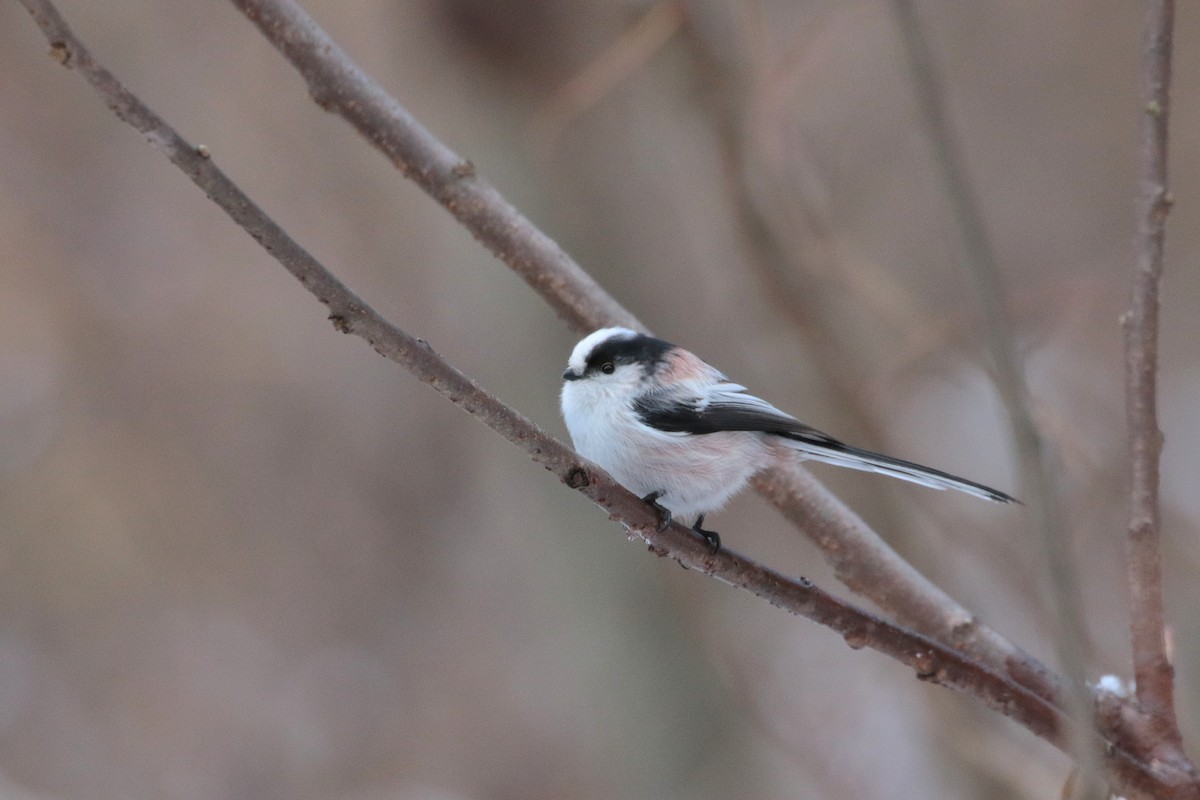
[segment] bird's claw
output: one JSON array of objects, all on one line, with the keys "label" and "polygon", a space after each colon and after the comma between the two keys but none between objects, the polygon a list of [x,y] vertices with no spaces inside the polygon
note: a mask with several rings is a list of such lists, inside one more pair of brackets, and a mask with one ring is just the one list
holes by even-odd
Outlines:
[{"label": "bird's claw", "polygon": [[[659,516],[659,523],[656,531],[661,533],[671,524],[673,517],[671,511],[656,501],[664,494],[660,491],[654,491],[641,499],[655,510]],[[717,532],[704,529],[702,525],[706,516],[701,514],[690,529],[704,539],[708,546],[711,555],[715,555],[719,552],[721,544],[720,536]]]},{"label": "bird's claw", "polygon": [[719,552],[721,544],[721,539],[717,532],[704,529],[701,527],[705,517],[702,513],[697,519],[691,529],[705,540],[709,547],[711,555],[715,555]]},{"label": "bird's claw", "polygon": [[643,501],[655,509],[659,517],[659,523],[657,528],[657,532],[661,533],[671,524],[673,517],[671,511],[657,502],[663,493],[660,491],[654,491],[642,498]]}]

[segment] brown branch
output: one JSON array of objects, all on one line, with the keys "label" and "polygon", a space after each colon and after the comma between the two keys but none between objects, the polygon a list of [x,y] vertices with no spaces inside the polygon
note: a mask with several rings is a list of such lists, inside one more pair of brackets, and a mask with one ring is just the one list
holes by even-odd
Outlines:
[{"label": "brown branch", "polygon": [[495,255],[527,281],[571,328],[590,331],[604,323],[643,328],[636,318],[600,288],[591,277],[553,241],[506,201],[493,185],[476,175],[474,165],[445,146],[338,48],[316,22],[302,12],[284,14],[271,3],[235,3],[296,64],[295,56],[322,47],[333,48],[321,63],[329,71],[322,75],[304,73],[314,100],[325,109],[341,113],[379,148],[400,172],[436,199]]},{"label": "brown branch", "polygon": [[1172,202],[1167,183],[1169,96],[1174,8],[1174,0],[1146,0],[1141,63],[1141,114],[1139,132],[1136,258],[1130,311],[1124,316],[1126,359],[1126,392],[1131,472],[1127,567],[1131,598],[1131,637],[1136,696],[1143,710],[1155,721],[1158,733],[1177,749],[1181,744],[1173,702],[1173,670],[1166,647],[1160,547],[1159,462],[1163,441],[1157,418],[1156,384],[1160,296],[1166,219]]},{"label": "brown branch", "polygon": [[[589,330],[619,323],[648,330],[603,290],[574,261],[513,208],[471,165],[440,142],[352,61],[316,22],[291,0],[232,0],[302,75],[314,100],[323,108],[341,116],[409,178],[437,200],[497,256],[519,274],[576,330]],[[926,579],[825,488],[801,470],[774,470],[762,475],[754,485],[821,547],[826,557],[835,563],[839,577],[908,627],[960,649],[974,659],[1001,671],[1043,698],[1057,704],[1062,695],[1058,678],[1035,658],[975,620],[974,616]]]},{"label": "brown branch", "polygon": [[[705,544],[678,523],[658,532],[656,513],[595,465],[587,462],[442,359],[428,344],[390,324],[346,287],[249,199],[213,162],[206,148],[192,146],[94,59],[47,0],[20,0],[51,42],[51,54],[61,63],[79,71],[115,114],[140,132],[330,310],[330,319],[339,331],[355,334],[516,445],[569,486],[581,492],[650,546],[651,551],[752,593],[778,607],[828,627],[841,634],[852,648],[871,647],[915,669],[918,677],[974,696],[1061,748],[1072,724],[1055,705],[1004,675],[944,645],[872,615],[822,591],[804,579],[793,580],[727,549],[713,557]],[[1140,762],[1113,744],[1105,752],[1114,782],[1131,795],[1142,797],[1198,797],[1200,788]]]}]

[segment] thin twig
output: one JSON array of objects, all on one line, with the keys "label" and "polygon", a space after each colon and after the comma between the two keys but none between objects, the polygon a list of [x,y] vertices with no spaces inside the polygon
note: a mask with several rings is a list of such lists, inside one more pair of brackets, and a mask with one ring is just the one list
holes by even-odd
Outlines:
[{"label": "thin twig", "polygon": [[1163,438],[1158,425],[1156,393],[1159,313],[1166,219],[1171,205],[1167,173],[1169,102],[1174,9],[1174,0],[1146,0],[1141,62],[1141,111],[1139,132],[1136,258],[1130,311],[1124,315],[1126,358],[1126,391],[1131,471],[1127,566],[1131,597],[1131,637],[1136,696],[1143,710],[1154,719],[1161,735],[1177,748],[1181,743],[1173,702],[1173,671],[1166,645],[1160,547],[1159,472]]},{"label": "thin twig", "polygon": [[529,129],[540,150],[549,150],[555,147],[564,129],[577,117],[600,102],[625,80],[637,71],[666,44],[681,27],[683,16],[680,0],[659,0],[592,61],[558,88],[550,99],[534,116]]},{"label": "thin twig", "polygon": [[[577,331],[617,324],[648,329],[596,284],[582,269],[518,212],[464,159],[451,152],[355,64],[316,22],[291,0],[232,0],[302,75],[314,100],[324,109],[342,116],[373,146],[452,213],[469,230],[521,276]],[[904,624],[942,642],[950,643],[977,660],[1004,672],[1038,695],[1057,704],[1061,697],[1060,681],[1043,664],[978,621],[899,556],[855,514],[804,471],[774,469],[761,476],[754,484],[836,563],[839,577]]]}]

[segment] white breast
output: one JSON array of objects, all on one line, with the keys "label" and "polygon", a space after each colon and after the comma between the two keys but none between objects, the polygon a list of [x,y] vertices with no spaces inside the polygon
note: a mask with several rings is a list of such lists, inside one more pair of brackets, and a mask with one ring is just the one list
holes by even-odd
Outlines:
[{"label": "white breast", "polygon": [[625,398],[632,397],[632,388],[617,381],[580,380],[565,382],[561,396],[563,416],[577,451],[605,469],[624,486],[641,497],[657,492],[663,493],[657,501],[683,520],[718,509],[743,487],[752,475],[770,462],[770,447],[762,434],[750,432],[723,432],[701,435],[661,432],[641,422]]}]

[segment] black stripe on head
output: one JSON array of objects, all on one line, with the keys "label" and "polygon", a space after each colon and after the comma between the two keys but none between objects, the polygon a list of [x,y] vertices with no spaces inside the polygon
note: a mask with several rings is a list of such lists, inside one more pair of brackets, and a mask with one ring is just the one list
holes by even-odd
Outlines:
[{"label": "black stripe on head", "polygon": [[616,365],[633,364],[646,364],[647,373],[652,373],[664,362],[666,355],[674,346],[668,342],[639,333],[632,336],[613,336],[596,345],[587,357],[585,369],[589,372],[599,369],[602,364],[611,362]]}]

